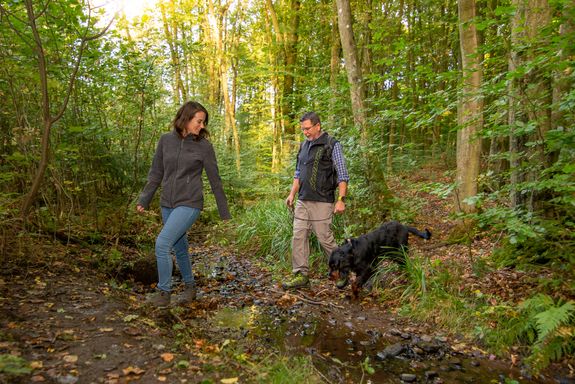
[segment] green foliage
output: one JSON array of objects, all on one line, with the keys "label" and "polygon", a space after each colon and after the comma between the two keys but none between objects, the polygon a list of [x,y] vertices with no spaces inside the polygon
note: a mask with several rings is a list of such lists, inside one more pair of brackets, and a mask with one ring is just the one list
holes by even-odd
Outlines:
[{"label": "green foliage", "polygon": [[440,182],[429,182],[418,186],[418,190],[428,192],[441,198],[442,199],[446,199],[451,198],[454,191],[456,187],[456,183],[450,183],[448,184]]},{"label": "green foliage", "polygon": [[[284,200],[270,200],[257,203],[239,214],[234,221],[242,223],[235,227],[235,236],[236,244],[241,250],[261,259],[271,268],[277,270],[286,270],[291,268],[291,243],[293,231],[293,211],[287,209]],[[309,237],[311,243],[310,252],[310,265],[322,272],[326,267],[325,258],[319,243],[313,234]],[[345,223],[346,219],[341,216],[334,216],[332,226],[336,240],[343,241],[343,234],[346,229]]]},{"label": "green foliage", "polygon": [[290,259],[292,230],[292,223],[293,217],[288,210],[284,202],[280,200],[268,200],[260,203],[246,209],[236,220],[241,223],[236,227],[237,240],[237,244],[240,248],[245,250],[257,257],[262,258],[271,265],[280,268],[287,267]]},{"label": "green foliage", "polygon": [[375,372],[375,371],[374,367],[370,364],[370,359],[368,355],[361,363],[360,365],[363,372],[365,372],[370,375],[374,374]]},{"label": "green foliage", "polygon": [[536,372],[544,368],[551,362],[558,360],[565,355],[572,354],[575,350],[575,302],[571,300],[566,301],[561,299],[555,300],[551,297],[544,294],[538,294],[518,305],[516,315],[508,320],[509,330],[509,338],[530,345],[531,354],[527,360]]},{"label": "green foliage", "polygon": [[405,260],[405,264],[400,266],[396,263],[389,260],[390,254],[387,254],[385,258],[381,258],[374,276],[374,282],[383,281],[386,274],[393,274],[397,272],[401,273],[404,279],[404,283],[402,285],[400,297],[402,301],[412,301],[422,299],[428,294],[428,276],[433,273],[427,260],[422,257],[415,255],[411,257],[403,251],[397,251],[393,257]]},{"label": "green foliage", "polygon": [[472,215],[482,228],[488,228],[496,233],[502,231],[508,235],[501,248],[496,250],[494,256],[501,266],[523,266],[531,264],[550,264],[560,268],[575,265],[575,234],[575,224],[568,217],[547,217],[542,214],[538,215],[528,211],[517,209],[513,210],[505,207],[494,206],[477,215]]},{"label": "green foliage", "polygon": [[428,286],[429,282],[427,277],[430,273],[427,259],[423,257],[409,257],[405,254],[405,273],[408,279],[408,283],[402,294],[402,298],[417,297],[421,298],[426,296],[428,292]]},{"label": "green foliage", "polygon": [[26,360],[18,356],[13,355],[9,354],[0,354],[0,373],[3,373],[9,376],[19,376],[28,374],[32,372],[32,370]]},{"label": "green foliage", "polygon": [[270,358],[258,363],[254,382],[272,384],[288,384],[311,383],[322,383],[323,381],[319,375],[315,371],[311,358],[305,356],[289,357],[276,356],[272,355]]},{"label": "green foliage", "polygon": [[[224,33],[225,61],[215,56],[215,45],[204,21],[204,2],[175,2],[165,21],[179,32],[168,38],[161,25],[150,21],[158,17],[158,8],[139,20],[120,19],[106,35],[86,45],[67,110],[52,130],[49,165],[34,218],[45,231],[59,233],[64,229],[91,244],[114,242],[114,247],[92,260],[112,277],[134,264],[120,244],[135,245],[138,255],[145,254],[157,232],[159,218],[131,216],[132,204],[143,185],[159,135],[167,131],[181,99],[194,98],[209,106],[211,140],[218,156],[220,172],[234,216],[236,245],[277,268],[288,269],[293,220],[283,202],[291,183],[296,144],[302,137],[292,130],[301,111],[314,110],[320,113],[323,128],[342,142],[351,177],[346,214],[333,218],[336,241],[364,234],[389,218],[411,223],[427,201],[413,198],[401,202],[388,187],[389,179],[419,171],[423,164],[440,163],[449,169],[440,180],[425,181],[415,187],[447,201],[456,187],[453,182],[461,61],[455,0],[444,2],[388,2],[353,8],[358,47],[362,53],[367,121],[361,129],[354,123],[345,66],[330,67],[333,19],[316,15],[334,15],[331,2],[300,2],[298,30],[291,31],[289,21],[295,19],[288,3],[273,3],[282,30],[297,34],[297,58],[291,67],[284,66],[286,49],[259,2],[250,2],[221,13],[222,22],[231,28]],[[572,279],[575,268],[575,99],[573,61],[574,33],[561,25],[573,19],[574,7],[568,0],[550,2],[552,20],[530,41],[514,41],[511,26],[516,10],[508,1],[480,4],[475,24],[481,32],[483,130],[478,136],[487,155],[478,180],[480,193],[472,199],[479,213],[460,217],[478,225],[449,239],[471,245],[479,229],[498,236],[501,245],[494,257],[499,266],[530,267],[541,264],[552,267],[555,274],[547,283],[549,288],[560,286],[562,278]],[[0,26],[0,95],[7,99],[0,107],[0,218],[3,230],[17,223],[18,210],[39,163],[42,113],[37,67],[30,28],[19,20],[26,20],[26,11],[20,2],[6,2]],[[407,262],[397,297],[454,322],[445,326],[474,324],[492,345],[505,342],[492,340],[483,313],[504,320],[518,314],[514,306],[483,307],[485,298],[463,296],[458,289],[460,265],[430,264],[417,256]],[[79,34],[98,32],[92,28],[86,32],[88,9],[78,0],[54,0],[44,8],[34,5],[48,64],[48,82],[54,115],[62,104],[77,51]],[[543,350],[563,328],[571,306],[548,303],[539,310],[521,309],[522,317],[533,318],[531,342]],[[231,63],[228,82],[233,85],[240,153],[235,154],[236,139],[224,121],[225,105],[215,62]],[[206,192],[206,208],[200,219],[212,225],[219,221],[213,198]],[[509,136],[517,137],[523,145],[515,155],[522,160],[515,170],[510,168]],[[312,262],[324,266],[317,242],[313,241]],[[524,201],[516,207],[510,207],[509,195],[517,190]],[[511,186],[511,172],[518,172],[525,179]],[[509,57],[518,54],[515,70],[509,70]],[[526,86],[518,90],[522,97],[509,93],[512,86]],[[541,79],[550,87],[533,92]],[[173,83],[178,75],[184,84],[181,91]],[[285,89],[288,75],[293,75],[293,86]],[[214,228],[218,233],[230,228],[227,224]],[[168,45],[177,57],[165,55]],[[472,263],[475,272],[487,266]],[[395,185],[407,188],[401,178]],[[513,101],[514,122],[509,118]]]}]

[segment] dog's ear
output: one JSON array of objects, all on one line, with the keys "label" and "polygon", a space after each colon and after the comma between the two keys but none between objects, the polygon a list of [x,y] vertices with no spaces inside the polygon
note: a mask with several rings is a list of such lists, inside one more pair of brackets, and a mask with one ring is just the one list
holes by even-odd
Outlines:
[{"label": "dog's ear", "polygon": [[349,239],[350,244],[352,248],[355,248],[356,247],[358,243],[357,239]]}]

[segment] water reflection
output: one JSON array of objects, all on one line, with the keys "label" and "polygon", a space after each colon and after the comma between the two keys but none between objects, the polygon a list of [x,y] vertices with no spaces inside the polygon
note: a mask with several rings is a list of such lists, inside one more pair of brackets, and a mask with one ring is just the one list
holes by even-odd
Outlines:
[{"label": "water reflection", "polygon": [[316,368],[332,382],[360,382],[385,383],[419,382],[436,383],[514,383],[513,378],[518,382],[545,382],[521,379],[517,371],[510,369],[500,362],[486,359],[473,359],[453,352],[449,346],[437,340],[421,339],[414,335],[407,340],[389,337],[384,330],[360,329],[361,321],[356,326],[350,322],[340,324],[329,316],[319,317],[297,305],[287,310],[281,310],[274,306],[263,306],[253,305],[239,309],[224,308],[215,313],[211,320],[220,327],[242,330],[241,334],[253,341],[265,343],[269,349],[293,356],[304,354],[312,356]]}]

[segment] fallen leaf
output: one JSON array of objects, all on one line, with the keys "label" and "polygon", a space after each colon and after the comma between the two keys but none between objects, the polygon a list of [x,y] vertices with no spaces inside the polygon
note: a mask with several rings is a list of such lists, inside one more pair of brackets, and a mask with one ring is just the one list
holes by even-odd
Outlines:
[{"label": "fallen leaf", "polygon": [[276,301],[276,304],[281,307],[285,308],[293,305],[297,301],[296,297],[287,293],[286,293]]},{"label": "fallen leaf", "polygon": [[99,331],[102,332],[113,332],[114,330],[114,328],[99,328]]},{"label": "fallen leaf", "polygon": [[123,318],[123,321],[126,322],[130,322],[136,319],[140,316],[133,314],[132,315],[128,315]]},{"label": "fallen leaf", "polygon": [[78,356],[76,355],[65,355],[63,358],[64,361],[68,363],[76,363],[78,360]]},{"label": "fallen leaf", "polygon": [[133,327],[127,327],[123,329],[123,331],[124,333],[129,335],[132,336],[138,336],[142,334],[142,332],[139,328]]},{"label": "fallen leaf", "polygon": [[463,343],[458,343],[451,346],[451,347],[454,351],[459,352],[460,352],[464,351],[467,347],[467,345]]},{"label": "fallen leaf", "polygon": [[33,376],[29,379],[33,382],[44,382],[46,380],[43,376],[39,375],[34,375],[36,376]]},{"label": "fallen leaf", "polygon": [[15,322],[10,322],[7,324],[7,328],[10,329],[14,329],[18,328],[18,324]]},{"label": "fallen leaf", "polygon": [[34,361],[30,362],[30,368],[34,369],[38,369],[43,368],[43,362],[41,361]]},{"label": "fallen leaf", "polygon": [[158,376],[158,381],[163,382],[167,381],[167,377],[165,376]]},{"label": "fallen leaf", "polygon": [[233,384],[238,382],[238,377],[233,377],[235,378],[229,378],[221,379],[221,383],[226,384]]},{"label": "fallen leaf", "polygon": [[174,354],[170,353],[165,353],[161,354],[161,357],[164,362],[171,362],[174,358]]},{"label": "fallen leaf", "polygon": [[127,376],[132,374],[136,375],[140,375],[144,373],[146,371],[138,367],[134,367],[130,366],[129,367],[122,369],[122,371],[126,377]]},{"label": "fallen leaf", "polygon": [[511,354],[511,364],[512,366],[516,366],[519,361],[519,356],[515,354]]}]

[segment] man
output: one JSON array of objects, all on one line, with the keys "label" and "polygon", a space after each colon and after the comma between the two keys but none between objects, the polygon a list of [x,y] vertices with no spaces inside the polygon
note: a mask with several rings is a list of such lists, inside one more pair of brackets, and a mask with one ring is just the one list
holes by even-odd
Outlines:
[{"label": "man", "polygon": [[[294,207],[296,193],[298,198],[295,204],[292,245],[292,256],[293,278],[282,285],[284,289],[294,289],[309,286],[309,239],[310,231],[314,232],[324,252],[328,255],[337,247],[332,231],[330,227],[333,214],[343,213],[345,209],[345,198],[349,179],[341,144],[326,133],[322,131],[319,116],[314,112],[308,112],[303,115],[300,120],[301,129],[306,139],[301,145],[298,153],[295,173],[291,190],[286,200],[287,207]],[[338,188],[338,197],[336,202],[334,193]]]}]

